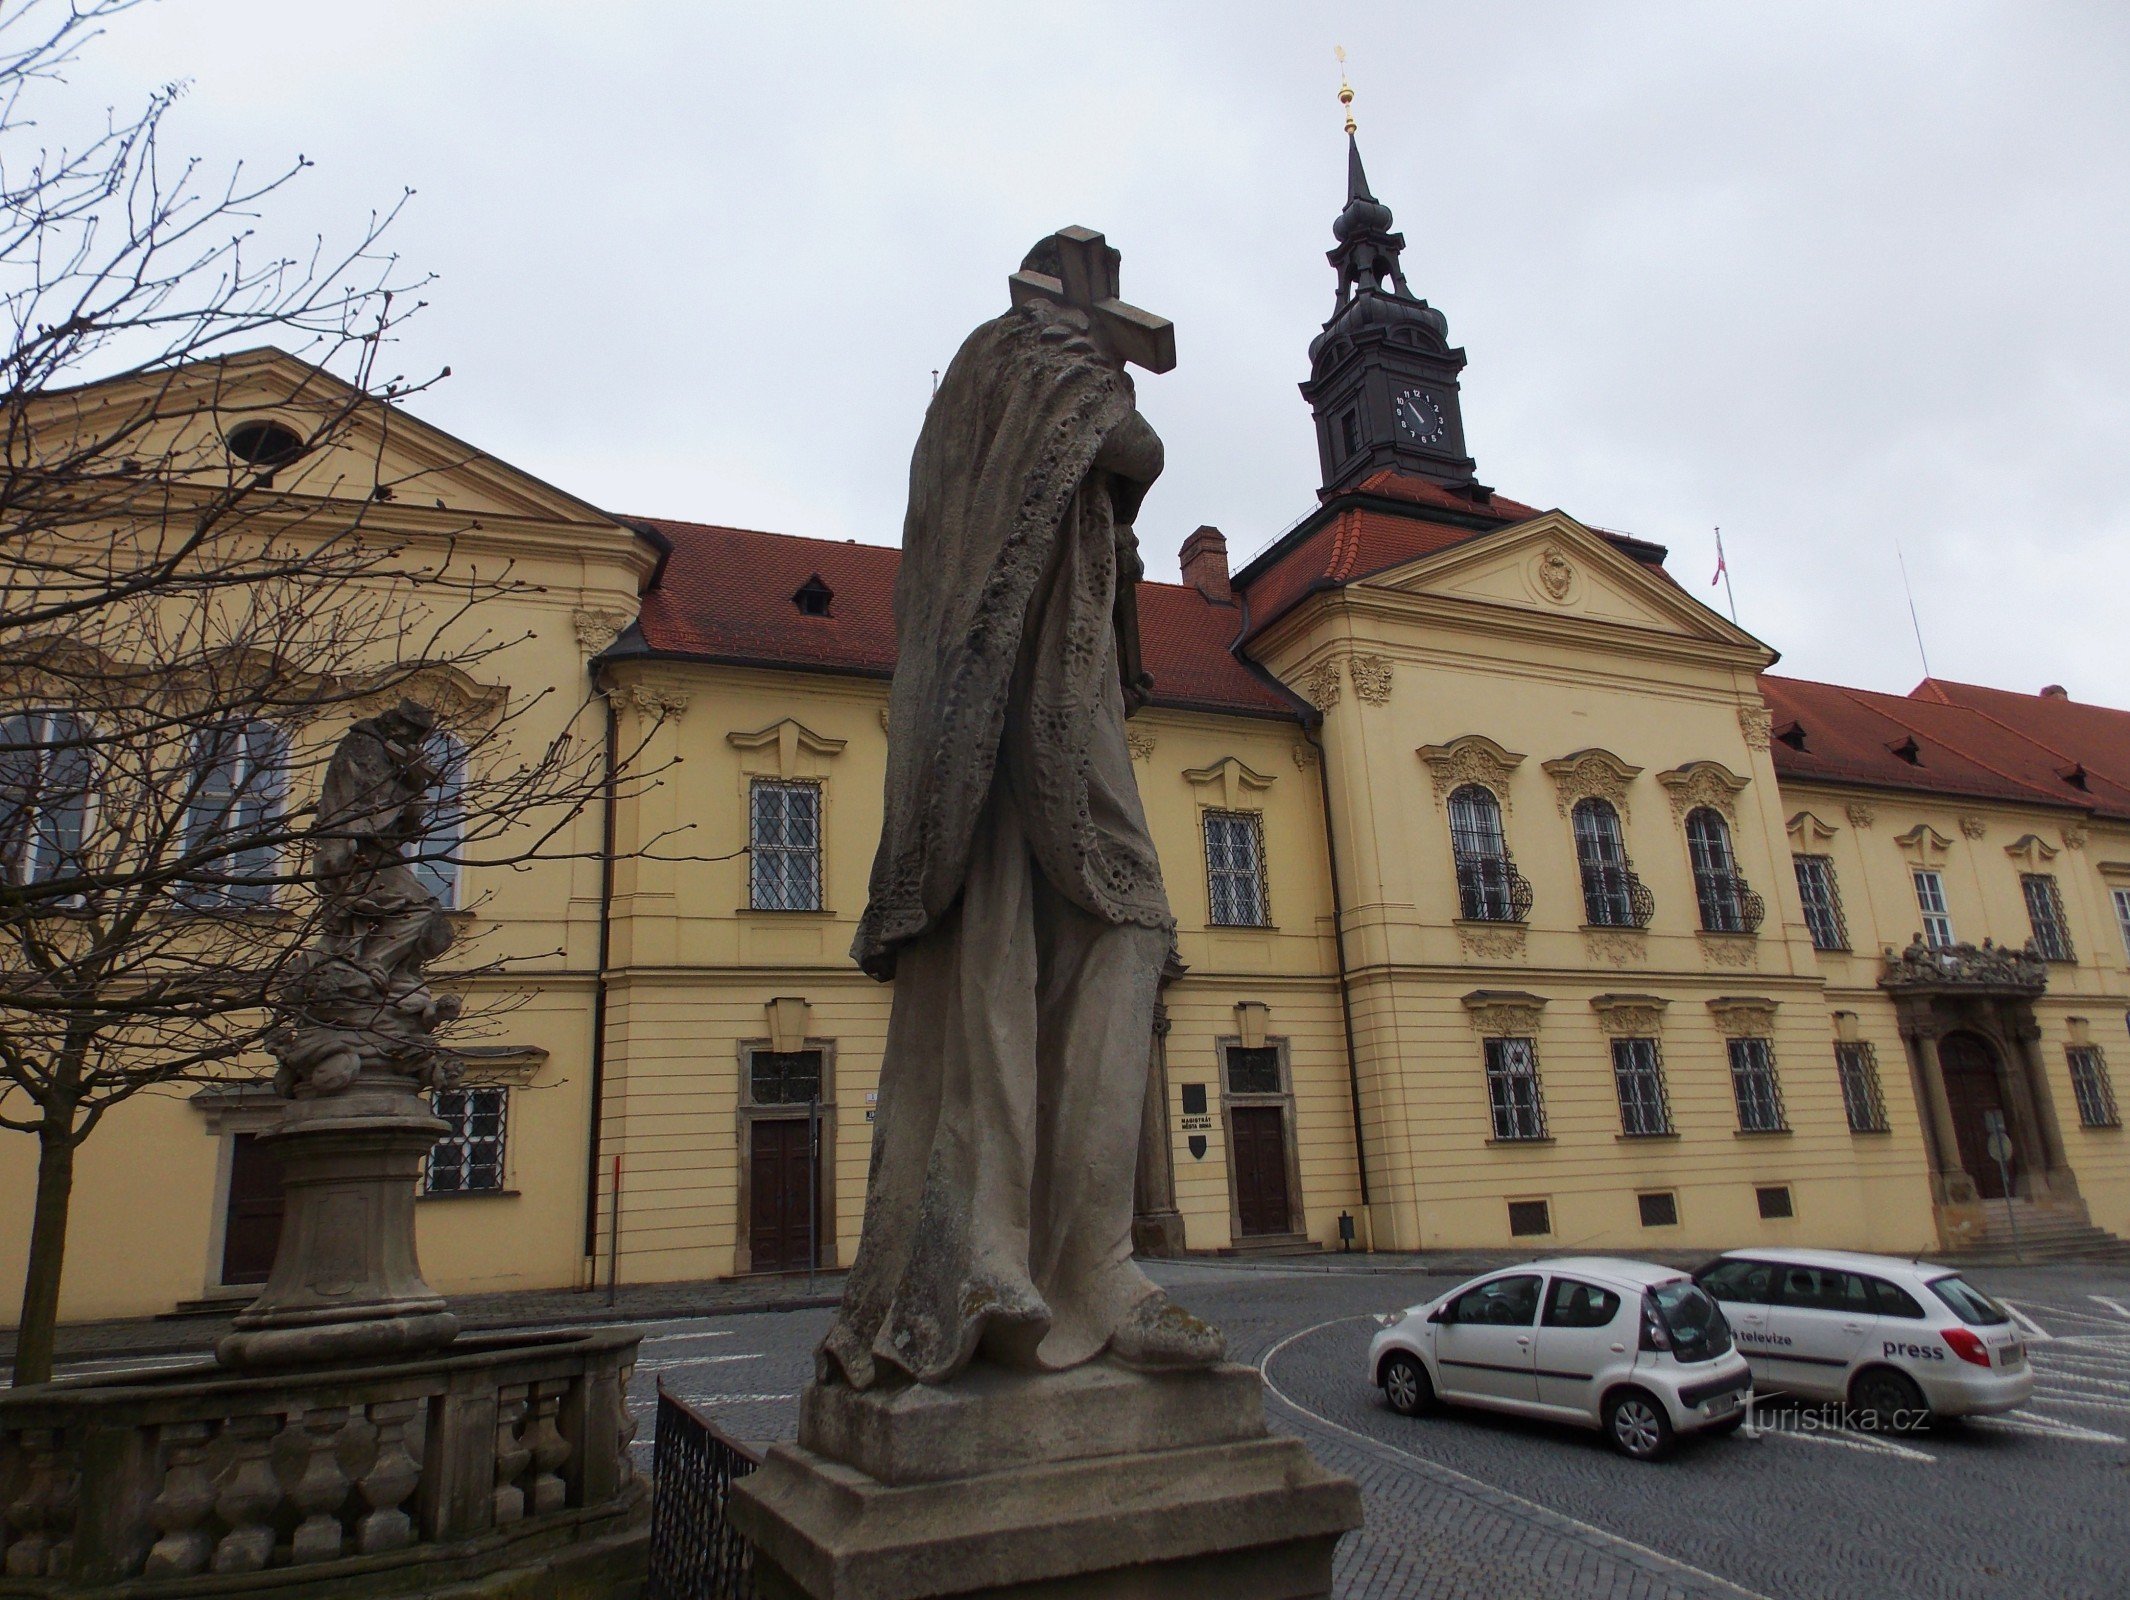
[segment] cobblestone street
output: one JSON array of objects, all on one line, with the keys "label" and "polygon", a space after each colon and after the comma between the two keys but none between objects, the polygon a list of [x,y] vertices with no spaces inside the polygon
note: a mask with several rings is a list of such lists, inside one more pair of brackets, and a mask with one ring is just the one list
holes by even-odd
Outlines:
[{"label": "cobblestone street", "polygon": [[[1753,1596],[1774,1600],[2011,1600],[2115,1600],[2130,1589],[2130,1531],[2123,1520],[2130,1466],[2130,1274],[2075,1269],[1983,1270],[1971,1275],[2027,1318],[2041,1389],[2025,1411],[1898,1442],[1808,1428],[1796,1411],[1767,1410],[1750,1435],[1685,1447],[1668,1463],[1647,1467],[1612,1454],[1595,1434],[1464,1411],[1413,1421],[1391,1414],[1362,1372],[1374,1313],[1433,1297],[1454,1280],[1424,1273],[1342,1268],[1330,1261],[1290,1267],[1164,1264],[1154,1271],[1188,1304],[1226,1327],[1234,1356],[1265,1368],[1273,1425],[1301,1435],[1327,1464],[1358,1479],[1366,1495],[1367,1527],[1341,1545],[1338,1592],[1349,1600]],[[789,1438],[824,1310],[659,1323],[648,1328],[636,1388],[648,1460],[648,1404],[658,1378],[747,1439]]]}]

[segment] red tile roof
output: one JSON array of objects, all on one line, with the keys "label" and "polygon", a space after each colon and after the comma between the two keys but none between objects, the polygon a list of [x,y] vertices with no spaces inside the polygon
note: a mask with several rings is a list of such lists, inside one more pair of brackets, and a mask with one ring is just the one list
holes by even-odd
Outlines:
[{"label": "red tile roof", "polygon": [[[1789,729],[1804,742],[1802,750],[1780,736],[1772,748],[1779,777],[2069,808],[2130,820],[2130,712],[2012,692],[1928,681],[1906,697],[1768,675],[1759,680],[1778,735]],[[1895,751],[1912,738],[1917,761],[1909,761]],[[2064,776],[2083,767],[2083,789]]]},{"label": "red tile roof", "polygon": [[[666,539],[672,547],[658,581],[644,596],[638,622],[608,653],[884,677],[894,669],[895,649],[892,597],[901,551],[892,547],[833,541],[653,518],[630,518]],[[1296,717],[1303,705],[1245,665],[1228,649],[1240,630],[1241,609],[1209,602],[1198,590],[1180,585],[1142,583],[1138,598],[1145,663],[1155,680],[1155,704],[1260,716]],[[816,574],[832,593],[828,616],[806,616],[792,598]]]}]

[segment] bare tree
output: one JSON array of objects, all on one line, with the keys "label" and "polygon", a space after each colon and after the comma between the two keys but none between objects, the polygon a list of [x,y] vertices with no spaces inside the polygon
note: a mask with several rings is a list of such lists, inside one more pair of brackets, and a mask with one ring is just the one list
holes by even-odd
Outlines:
[{"label": "bare tree", "polygon": [[[134,0],[30,0],[0,6],[0,285],[11,342],[0,404],[0,1125],[38,1139],[39,1166],[14,1381],[49,1378],[76,1151],[114,1106],[154,1086],[256,1069],[275,978],[309,934],[333,852],[313,837],[317,780],[348,722],[411,696],[441,716],[432,754],[444,778],[420,860],[439,881],[468,860],[489,868],[580,852],[578,819],[630,763],[600,738],[587,706],[484,687],[521,633],[497,633],[488,621],[532,587],[449,532],[392,536],[379,417],[419,386],[380,376],[380,360],[411,289],[379,242],[391,215],[372,216],[351,249],[259,255],[253,218],[304,165],[209,186],[195,163],[169,168],[158,147],[174,89],[75,148],[38,148],[32,103],[60,87],[71,54]],[[249,346],[270,342],[304,359],[313,377],[261,408]]]}]

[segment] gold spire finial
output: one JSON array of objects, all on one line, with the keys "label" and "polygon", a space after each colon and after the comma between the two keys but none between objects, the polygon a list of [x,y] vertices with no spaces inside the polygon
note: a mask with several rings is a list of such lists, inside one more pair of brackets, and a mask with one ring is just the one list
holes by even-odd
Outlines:
[{"label": "gold spire finial", "polygon": [[1338,98],[1342,106],[1346,108],[1344,131],[1350,136],[1356,133],[1357,124],[1351,110],[1354,94],[1345,70],[1346,53],[1343,46],[1335,46],[1335,54],[1340,64],[1341,81]]}]

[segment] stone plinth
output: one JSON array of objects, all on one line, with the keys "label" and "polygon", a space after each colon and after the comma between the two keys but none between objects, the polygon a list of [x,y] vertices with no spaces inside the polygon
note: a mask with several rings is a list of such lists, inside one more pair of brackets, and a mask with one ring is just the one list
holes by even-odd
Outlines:
[{"label": "stone plinth", "polygon": [[1321,1469],[1298,1441],[1268,1434],[1255,1370],[1233,1365],[1177,1374],[1144,1374],[1103,1362],[1058,1374],[1027,1376],[974,1365],[951,1385],[864,1392],[815,1384],[803,1393],[799,1443],[772,1447],[762,1468],[733,1485],[730,1516],[755,1546],[757,1593],[764,1600],[939,1600],[980,1596],[992,1600],[1174,1600],[1212,1595],[1228,1600],[1297,1600],[1329,1594],[1335,1543],[1362,1520],[1357,1487]]},{"label": "stone plinth", "polygon": [[216,1349],[225,1366],[255,1368],[396,1358],[441,1348],[455,1337],[459,1321],[421,1277],[414,1244],[414,1200],[423,1157],[448,1127],[423,1104],[411,1080],[367,1075],[341,1094],[290,1102],[278,1127],[260,1135],[282,1162],[286,1196],[282,1234],[268,1283]]}]

